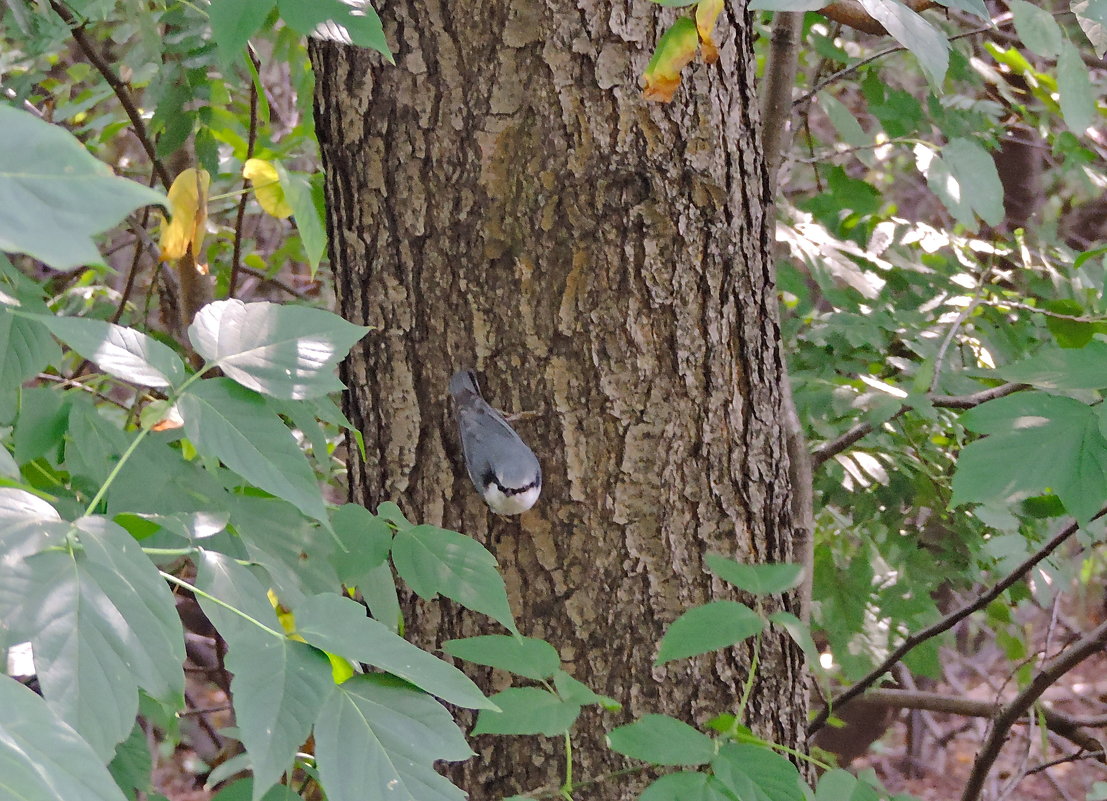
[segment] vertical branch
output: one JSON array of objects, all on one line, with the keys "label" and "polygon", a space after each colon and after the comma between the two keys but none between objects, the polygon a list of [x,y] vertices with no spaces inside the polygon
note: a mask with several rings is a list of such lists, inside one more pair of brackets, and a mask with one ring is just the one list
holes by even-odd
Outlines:
[{"label": "vertical branch", "polygon": [[783,160],[783,155],[791,140],[792,94],[797,68],[799,39],[802,28],[803,14],[799,12],[775,12],[773,20],[769,54],[767,59],[761,91],[762,145],[769,176],[770,188],[775,196],[779,168]]},{"label": "vertical branch", "polygon": [[[243,178],[242,191],[236,212],[231,272],[228,284],[228,297],[234,298],[236,292],[238,277],[241,270],[241,256],[242,232],[245,208],[248,198],[248,180]],[[247,46],[247,54],[253,68],[250,85],[250,117],[247,146],[246,161],[253,157],[257,136],[258,108],[258,86],[260,82],[260,63],[252,48]]]},{"label": "vertical branch", "polygon": [[[136,231],[136,239],[135,248],[123,291],[118,306],[111,319],[111,323],[118,323],[121,318],[125,308],[134,289],[137,277],[139,260],[146,244],[145,238]],[[145,206],[142,212],[141,219],[136,226],[144,231],[149,221],[150,206]],[[148,186],[152,187],[157,179],[156,169],[151,172]]]},{"label": "vertical branch", "polygon": [[51,7],[69,27],[74,40],[84,55],[110,86],[123,108],[141,145],[149,158],[158,177],[167,191],[171,183],[171,179],[165,167],[157,157],[153,142],[149,136],[141,116],[127,87],[115,73],[111,66],[87,36],[84,23],[78,24],[69,10],[56,0],[50,0]]},{"label": "vertical branch", "polygon": [[[785,151],[791,143],[792,119],[792,105],[791,96],[797,69],[799,37],[802,30],[803,14],[798,12],[776,12],[773,21],[770,50],[761,90],[762,143],[770,189],[769,196],[775,198],[779,174]],[[785,420],[790,479],[792,489],[791,504],[793,523],[793,549],[804,569],[804,581],[800,588],[800,619],[809,620],[813,566],[813,483],[811,457],[795,407],[789,380],[786,373],[782,381],[782,399]],[[775,216],[771,211],[766,216],[770,225],[774,224]]]}]

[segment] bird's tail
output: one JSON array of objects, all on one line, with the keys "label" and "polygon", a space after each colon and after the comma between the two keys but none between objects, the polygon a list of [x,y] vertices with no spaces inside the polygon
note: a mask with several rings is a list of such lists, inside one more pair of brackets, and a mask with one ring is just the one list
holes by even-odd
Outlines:
[{"label": "bird's tail", "polygon": [[476,379],[476,375],[474,371],[470,369],[465,369],[457,372],[453,375],[449,383],[449,391],[456,401],[460,402],[473,395],[477,397],[483,397]]}]

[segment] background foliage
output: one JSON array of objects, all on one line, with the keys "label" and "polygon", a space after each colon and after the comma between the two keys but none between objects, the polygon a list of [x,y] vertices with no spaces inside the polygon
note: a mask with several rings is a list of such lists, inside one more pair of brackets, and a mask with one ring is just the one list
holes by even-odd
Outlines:
[{"label": "background foliage", "polygon": [[[514,620],[494,556],[466,535],[412,522],[392,503],[373,511],[342,503],[342,414],[333,401],[335,365],[365,331],[330,314],[321,189],[310,114],[311,80],[302,38],[313,31],[391,55],[376,13],[333,0],[216,0],[206,5],[93,0],[6,5],[0,29],[0,251],[0,344],[0,643],[10,675],[0,682],[0,773],[27,799],[151,797],[208,797],[178,783],[190,775],[223,798],[355,798],[397,787],[416,800],[463,797],[433,766],[474,754],[449,708],[480,710],[470,735],[547,736],[566,740],[565,785],[516,797],[570,796],[603,777],[573,777],[571,728],[584,707],[620,709],[563,671],[555,645],[525,636],[528,622]],[[810,12],[803,19],[794,104],[795,139],[779,180],[778,272],[793,390],[815,463],[814,638],[798,618],[762,615],[756,597],[788,591],[802,579],[798,566],[746,566],[713,554],[705,567],[746,594],[686,611],[659,643],[658,664],[756,639],[767,624],[786,627],[808,651],[827,705],[811,727],[836,722],[838,705],[893,671],[897,689],[964,687],[964,664],[988,654],[993,689],[981,751],[1003,744],[1020,715],[1041,727],[1037,764],[1103,754],[1086,723],[1036,702],[1103,644],[1099,513],[1107,498],[1107,431],[1100,401],[1106,384],[1103,94],[1107,4],[1089,1],[1055,6],[961,0],[933,8],[864,0],[859,5],[898,42]],[[803,784],[795,764],[742,725],[752,674],[742,699],[720,699],[718,718],[693,724],[654,714],[610,729],[609,746],[628,757],[628,772],[656,771],[642,799],[869,799],[889,795],[875,775],[825,767],[814,790]],[[721,2],[692,0],[639,8],[674,22],[653,54],[643,53],[645,97],[680,103],[682,75],[709,67],[727,20]],[[424,599],[442,596],[496,622],[508,633],[442,643],[445,660],[404,641],[396,579]],[[455,665],[468,661],[513,673],[512,687],[487,698]],[[764,0],[754,12],[767,32],[774,11],[809,11],[825,2]],[[975,798],[993,763],[982,758],[965,781],[964,798]],[[214,281],[210,298],[195,295],[197,267]],[[1010,788],[1037,767],[1024,761]]]}]

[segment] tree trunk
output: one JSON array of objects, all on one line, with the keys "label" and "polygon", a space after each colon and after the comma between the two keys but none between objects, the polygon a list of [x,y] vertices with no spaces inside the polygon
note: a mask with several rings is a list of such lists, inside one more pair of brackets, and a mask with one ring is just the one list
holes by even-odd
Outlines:
[{"label": "tree trunk", "polygon": [[[735,708],[752,652],[750,644],[653,668],[659,637],[681,611],[729,592],[703,568],[704,555],[714,551],[751,563],[791,559],[788,473],[781,403],[782,362],[766,219],[767,185],[758,142],[749,19],[723,14],[719,22],[720,62],[690,67],[672,105],[644,103],[637,82],[659,35],[676,13],[651,3],[590,0],[404,0],[379,4],[396,67],[365,51],[315,41],[310,50],[316,73],[316,122],[327,178],[328,224],[340,311],[348,320],[376,327],[345,364],[346,412],[365,439],[366,459],[349,447],[351,498],[370,507],[393,498],[412,519],[458,529],[484,542],[499,560],[522,632],[551,641],[574,677],[624,703],[623,713],[586,712],[573,731],[574,780],[597,779],[628,764],[603,745],[603,732],[644,713],[668,713],[698,724]],[[466,477],[445,391],[450,373],[468,365],[481,371],[486,398],[507,412],[534,412],[516,426],[542,461],[545,485],[537,506],[517,519],[493,517]],[[453,776],[478,801],[561,784],[565,745],[555,738],[475,737],[477,755]],[[806,712],[802,656],[779,631],[765,637],[747,722],[763,736],[801,748]],[[408,634],[425,646],[496,629],[493,623],[441,600],[408,606]],[[633,775],[582,792],[599,799],[631,799],[646,778]],[[467,669],[490,690],[502,689],[507,677]]]}]

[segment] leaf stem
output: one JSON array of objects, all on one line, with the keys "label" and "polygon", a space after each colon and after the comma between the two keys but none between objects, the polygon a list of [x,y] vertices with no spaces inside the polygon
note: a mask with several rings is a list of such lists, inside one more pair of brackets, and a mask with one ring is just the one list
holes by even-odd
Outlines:
[{"label": "leaf stem", "polygon": [[182,588],[191,592],[195,595],[206,599],[230,611],[256,626],[260,629],[280,639],[285,639],[285,635],[273,629],[232,605],[200,589],[194,585],[169,573],[159,570],[159,574],[166,580]]},{"label": "leaf stem", "polygon": [[566,768],[565,769],[565,780],[561,788],[561,796],[568,801],[573,801],[572,793],[573,787],[573,767],[572,750],[570,734],[567,730],[564,735]]},{"label": "leaf stem", "polygon": [[[90,516],[103,499],[111,485],[118,476],[124,466],[151,430],[143,427],[138,434],[121,456],[86,508],[83,516]],[[193,382],[197,381],[208,368],[205,367],[187,378],[170,398],[170,404],[174,403]]]},{"label": "leaf stem", "polygon": [[753,654],[747,678],[744,684],[737,715],[737,720],[743,720],[745,715],[745,711],[748,704],[759,663],[759,656],[761,643],[762,633],[759,632],[756,636],[754,643]]}]

